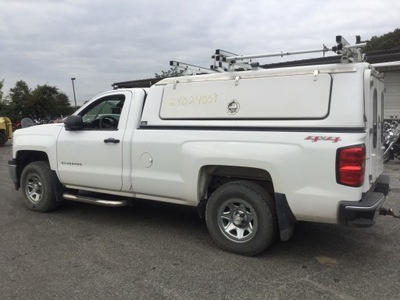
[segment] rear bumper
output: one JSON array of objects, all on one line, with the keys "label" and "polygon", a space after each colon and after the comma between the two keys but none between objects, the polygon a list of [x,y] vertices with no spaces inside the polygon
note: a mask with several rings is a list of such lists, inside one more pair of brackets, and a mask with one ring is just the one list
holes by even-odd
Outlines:
[{"label": "rear bumper", "polygon": [[341,201],[339,204],[339,222],[344,225],[348,226],[363,227],[369,227],[375,224],[374,220],[380,209],[383,205],[390,190],[390,180],[389,176],[381,175],[378,180],[374,190],[367,192],[369,193],[364,194],[361,200],[356,202],[352,201]]}]

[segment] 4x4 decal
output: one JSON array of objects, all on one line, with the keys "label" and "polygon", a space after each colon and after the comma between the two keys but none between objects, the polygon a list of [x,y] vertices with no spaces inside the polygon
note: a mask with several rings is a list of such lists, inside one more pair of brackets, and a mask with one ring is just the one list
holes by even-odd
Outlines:
[{"label": "4x4 decal", "polygon": [[314,142],[323,141],[331,141],[333,143],[337,143],[342,140],[341,139],[340,137],[330,136],[309,136],[304,139],[307,140]]}]

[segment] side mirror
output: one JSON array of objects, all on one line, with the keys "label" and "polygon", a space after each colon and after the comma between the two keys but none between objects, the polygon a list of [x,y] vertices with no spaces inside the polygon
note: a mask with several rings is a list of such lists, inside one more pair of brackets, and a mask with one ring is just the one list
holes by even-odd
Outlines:
[{"label": "side mirror", "polygon": [[67,117],[64,122],[66,131],[67,130],[82,130],[84,127],[83,120],[81,116],[77,115],[73,115],[68,117]]}]

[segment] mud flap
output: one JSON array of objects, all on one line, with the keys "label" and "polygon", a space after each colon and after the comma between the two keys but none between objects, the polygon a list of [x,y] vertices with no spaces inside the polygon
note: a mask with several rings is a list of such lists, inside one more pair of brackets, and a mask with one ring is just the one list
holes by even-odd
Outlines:
[{"label": "mud flap", "polygon": [[282,241],[288,241],[293,234],[294,230],[294,224],[296,223],[296,219],[291,210],[289,206],[285,195],[283,194],[275,193],[275,201],[278,223],[279,227],[280,239]]}]

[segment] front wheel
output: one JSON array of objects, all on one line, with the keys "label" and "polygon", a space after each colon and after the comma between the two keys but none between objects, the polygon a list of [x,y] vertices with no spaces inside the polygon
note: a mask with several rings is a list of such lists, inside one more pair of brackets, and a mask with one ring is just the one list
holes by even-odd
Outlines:
[{"label": "front wheel", "polygon": [[56,199],[56,185],[54,185],[51,170],[48,163],[43,161],[37,161],[28,164],[23,170],[21,176],[21,190],[23,195],[24,201],[28,208],[36,211],[45,212],[56,208],[59,203]]},{"label": "front wheel", "polygon": [[256,183],[248,181],[234,181],[221,186],[213,193],[208,201],[206,209],[206,221],[208,229],[212,238],[222,249],[239,254],[251,256],[261,253],[272,244],[277,234],[277,226],[275,206],[273,201],[267,192]]}]

